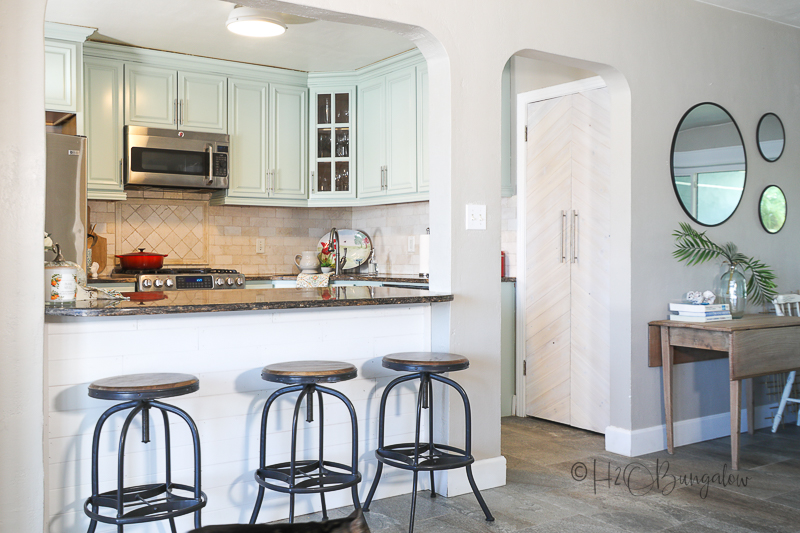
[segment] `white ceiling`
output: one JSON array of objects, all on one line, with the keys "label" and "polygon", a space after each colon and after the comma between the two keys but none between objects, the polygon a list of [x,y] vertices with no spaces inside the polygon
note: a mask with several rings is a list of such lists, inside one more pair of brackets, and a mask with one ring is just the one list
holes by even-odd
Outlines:
[{"label": "white ceiling", "polygon": [[305,24],[290,25],[282,36],[261,39],[238,36],[226,30],[225,23],[234,3],[215,0],[48,0],[46,15],[46,21],[98,28],[91,39],[228,60],[313,72],[354,70],[416,47],[412,42],[401,36],[381,29],[320,20]]},{"label": "white ceiling", "polygon": [[697,0],[697,1],[756,16],[769,20],[800,28],[800,0]]}]

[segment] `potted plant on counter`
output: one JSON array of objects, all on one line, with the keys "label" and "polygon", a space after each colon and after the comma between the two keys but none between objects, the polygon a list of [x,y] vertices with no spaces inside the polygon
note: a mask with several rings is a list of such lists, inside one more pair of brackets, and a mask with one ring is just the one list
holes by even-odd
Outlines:
[{"label": "potted plant on counter", "polygon": [[[728,266],[727,270],[720,279],[722,283],[722,298],[730,305],[732,318],[741,318],[744,314],[746,304],[748,300],[755,304],[764,304],[772,300],[777,294],[775,281],[776,277],[771,268],[759,260],[740,253],[736,245],[730,242],[720,246],[709,239],[704,232],[698,232],[686,223],[680,223],[680,229],[672,233],[676,240],[673,256],[679,261],[692,265],[700,264],[721,257]],[[745,281],[745,273],[749,273],[749,278]]]}]

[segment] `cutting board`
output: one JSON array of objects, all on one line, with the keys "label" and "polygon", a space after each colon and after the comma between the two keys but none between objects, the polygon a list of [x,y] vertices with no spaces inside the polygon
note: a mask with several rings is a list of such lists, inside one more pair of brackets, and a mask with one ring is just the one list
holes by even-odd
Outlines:
[{"label": "cutting board", "polygon": [[[103,272],[107,265],[107,239],[101,236],[97,236],[96,240],[91,247],[92,255],[92,261],[99,263],[99,273]],[[95,239],[89,238],[90,242]]]}]

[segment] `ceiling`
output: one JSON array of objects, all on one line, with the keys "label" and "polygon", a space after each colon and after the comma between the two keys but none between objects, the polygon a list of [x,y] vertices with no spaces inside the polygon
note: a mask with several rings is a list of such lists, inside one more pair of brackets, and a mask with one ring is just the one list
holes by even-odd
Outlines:
[{"label": "ceiling", "polygon": [[414,48],[414,44],[405,38],[385,30],[336,22],[317,20],[310,23],[289,25],[288,29],[282,36],[260,39],[240,36],[227,31],[224,23],[235,4],[218,0],[48,0],[46,21],[97,28],[97,32],[88,40],[102,41],[228,60],[313,72],[330,72],[354,70]]},{"label": "ceiling", "polygon": [[800,28],[800,0],[697,0],[697,1],[752,15],[776,22]]}]

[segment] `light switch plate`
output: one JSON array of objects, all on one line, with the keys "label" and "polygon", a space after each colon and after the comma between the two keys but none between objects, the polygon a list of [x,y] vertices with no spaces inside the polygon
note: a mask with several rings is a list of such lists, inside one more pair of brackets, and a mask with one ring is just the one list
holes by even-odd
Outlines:
[{"label": "light switch plate", "polygon": [[265,253],[265,239],[263,238],[257,238],[256,241],[256,252],[257,254],[261,254]]},{"label": "light switch plate", "polygon": [[466,209],[466,229],[485,230],[486,228],[486,206],[479,204],[467,204]]},{"label": "light switch plate", "polygon": [[415,250],[415,236],[409,236],[408,239],[407,251],[413,253]]}]

